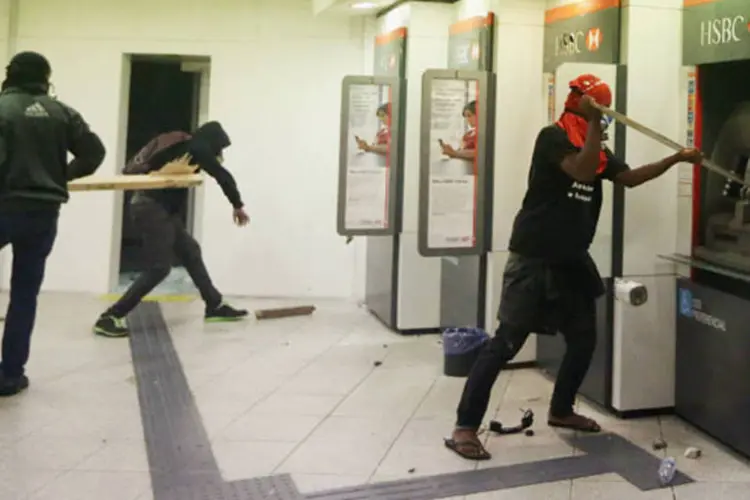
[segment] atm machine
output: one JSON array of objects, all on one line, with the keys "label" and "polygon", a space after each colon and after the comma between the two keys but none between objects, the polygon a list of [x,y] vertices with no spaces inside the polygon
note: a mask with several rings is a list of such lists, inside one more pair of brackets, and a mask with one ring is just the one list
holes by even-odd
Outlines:
[{"label": "atm machine", "polygon": [[[443,246],[437,254],[428,244],[420,245],[420,254],[427,256],[437,255],[441,265],[440,300],[440,327],[486,327],[487,253],[491,242],[492,220],[492,208],[494,120],[485,118],[495,116],[493,93],[487,94],[478,84],[466,86],[462,99],[456,100],[452,115],[442,118],[435,117],[434,113],[429,113],[430,119],[448,119],[440,125],[450,132],[440,138],[431,137],[431,128],[425,124],[421,127],[422,154],[437,154],[436,161],[446,168],[468,168],[477,175],[472,194],[480,204],[470,202],[465,206],[471,210],[471,223],[477,222],[478,241],[472,242],[471,253],[451,244],[457,251]],[[492,12],[458,21],[449,27],[448,50],[448,67],[453,75],[465,75],[465,71],[486,73],[487,89],[494,89],[494,37],[495,17]],[[423,175],[420,191],[421,200],[435,200],[436,192],[429,179]],[[429,206],[429,202],[423,208],[420,224],[420,238],[426,243]],[[424,91],[422,111],[435,108],[432,95]],[[422,156],[423,172],[425,163],[432,161]],[[425,85],[435,81],[427,76]],[[474,152],[467,156],[461,153]]]},{"label": "atm machine", "polygon": [[[684,266],[676,282],[676,339],[675,411],[683,418],[746,456],[750,456],[750,387],[746,382],[750,377],[750,333],[750,193],[740,185],[697,166],[693,171],[683,172],[682,181],[690,188],[682,196],[684,215],[680,229],[688,241],[682,252],[664,257]],[[683,48],[685,112],[684,126],[685,142],[700,149],[718,164],[750,181],[749,161],[750,155],[750,40],[746,1],[719,0],[715,2],[686,6],[683,12]]]},{"label": "atm machine", "polygon": [[[626,112],[626,68],[619,65],[620,7],[610,7],[584,13],[575,17],[566,17],[570,9],[559,8],[548,10],[546,16],[544,51],[544,66],[548,103],[548,121],[553,124],[562,113],[569,88],[568,83],[580,74],[593,73],[609,84],[613,92],[613,108],[622,113]],[[624,190],[608,182],[603,182],[603,200],[597,233],[589,250],[604,280],[606,294],[597,302],[597,346],[591,367],[579,393],[605,408],[611,407],[613,378],[614,298],[615,277],[622,274]],[[565,344],[561,335],[553,336],[537,335],[537,364],[548,374],[556,376],[565,351]],[[624,155],[625,129],[616,124],[607,131],[607,145],[620,159]]]},{"label": "atm machine", "polygon": [[[491,145],[493,136],[490,132],[491,75],[485,71],[443,70],[427,70],[423,76],[421,134],[418,251],[424,257],[451,259],[445,264],[454,267],[445,278],[453,281],[446,285],[457,287],[452,290],[455,301],[449,304],[448,316],[443,312],[442,320],[454,322],[444,326],[475,326],[478,320],[477,313],[484,311],[475,299],[483,285],[480,276],[483,270],[481,263],[488,250],[491,221],[489,217],[491,201],[488,195],[492,177]],[[468,158],[445,154],[447,143],[472,134],[476,142],[474,154]],[[465,122],[470,112],[472,119],[471,130],[467,130]],[[465,289],[470,300],[463,300],[460,296],[461,287]],[[468,324],[456,324],[463,313]]]},{"label": "atm machine", "polygon": [[405,102],[406,28],[401,29],[378,36],[375,41],[374,76],[350,75],[344,78],[342,87],[341,119],[337,221],[337,231],[350,242],[355,237],[366,237],[366,284],[365,303],[372,313],[392,329],[397,327],[397,301],[399,278],[399,239],[402,221]]},{"label": "atm machine", "polygon": [[[419,90],[418,80],[407,86],[407,75],[421,74],[422,68],[419,62],[407,68],[407,28],[403,27],[377,36],[375,40],[374,76],[350,76],[344,79],[342,98],[338,222],[338,233],[348,238],[364,237],[366,245],[365,307],[388,327],[402,334],[438,332],[439,328],[439,263],[421,256],[417,250],[416,220],[417,216],[418,162],[413,160],[415,151],[405,149],[405,136],[416,137],[418,124],[416,116],[407,122],[407,94],[413,94]],[[368,96],[361,103],[357,96],[363,92]],[[376,156],[380,155],[379,171],[375,168]],[[353,223],[354,213],[359,213],[359,222]]]}]

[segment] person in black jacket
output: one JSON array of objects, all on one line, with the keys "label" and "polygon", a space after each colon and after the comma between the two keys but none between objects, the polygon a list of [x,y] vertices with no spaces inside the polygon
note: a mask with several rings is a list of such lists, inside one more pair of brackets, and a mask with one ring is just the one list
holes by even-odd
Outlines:
[{"label": "person in black jacket", "polygon": [[[124,337],[129,334],[125,318],[171,271],[173,252],[178,255],[205,302],[205,320],[210,322],[239,320],[247,316],[249,311],[236,309],[223,302],[223,297],[213,284],[202,258],[200,245],[188,232],[180,215],[184,210],[187,198],[185,189],[163,189],[137,192],[131,199],[131,214],[134,224],[144,237],[142,249],[148,260],[148,269],[140,275],[120,299],[99,317],[94,326],[94,333],[107,337]],[[166,164],[187,156],[191,159],[191,164],[206,172],[216,180],[233,208],[233,219],[238,226],[245,226],[249,220],[233,177],[221,164],[220,160],[223,150],[232,143],[219,122],[211,121],[199,127],[194,134],[150,154],[145,162],[133,171],[151,172],[159,170]],[[130,163],[139,159],[140,153]]]},{"label": "person in black jacket", "polygon": [[[4,329],[0,378],[0,396],[11,396],[27,388],[29,384],[24,368],[29,356],[30,340],[35,320],[38,296],[43,279],[47,259],[56,238],[60,206],[68,200],[67,182],[94,173],[104,160],[105,149],[99,137],[94,134],[78,112],[49,96],[51,68],[45,57],[35,52],[22,52],[13,57],[6,69],[6,76],[0,95],[0,248],[11,245],[13,253],[10,298]],[[68,164],[67,155],[73,153],[74,159]]]}]

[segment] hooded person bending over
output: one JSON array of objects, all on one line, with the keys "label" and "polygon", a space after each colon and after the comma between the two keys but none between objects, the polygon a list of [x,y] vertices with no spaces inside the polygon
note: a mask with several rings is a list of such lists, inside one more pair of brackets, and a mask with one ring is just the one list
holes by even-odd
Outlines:
[{"label": "hooded person bending over", "polygon": [[[206,304],[205,321],[229,321],[242,319],[248,315],[247,310],[238,310],[223,302],[222,294],[214,287],[202,258],[201,249],[198,243],[188,232],[180,215],[184,211],[186,202],[185,189],[166,189],[136,192],[131,200],[131,213],[136,229],[140,231],[143,239],[142,250],[146,256],[148,267],[135,281],[120,299],[101,315],[94,327],[94,333],[108,337],[123,337],[129,334],[124,318],[171,272],[173,253],[179,257]],[[193,135],[175,132],[160,135],[144,147],[129,163],[125,173],[145,173],[160,170],[165,164],[184,158],[190,158],[190,163],[214,177],[233,208],[233,219],[238,226],[245,226],[249,220],[233,176],[221,165],[220,160],[223,150],[231,144],[229,137],[218,122],[208,122],[197,129]]]},{"label": "hooded person bending over", "polygon": [[564,335],[566,351],[557,376],[548,416],[548,425],[585,432],[597,432],[601,429],[595,421],[574,412],[575,397],[589,368],[596,342],[596,323],[595,300],[604,293],[603,281],[588,251],[594,237],[602,202],[602,181],[606,180],[629,187],[634,187],[657,177],[679,162],[700,162],[701,154],[694,150],[685,150],[654,163],[632,170],[602,145],[602,114],[591,105],[591,100],[610,107],[612,99],[610,87],[593,75],[583,75],[570,82],[570,92],[562,115],[557,123],[543,128],[537,137],[532,157],[527,190],[520,210],[516,216],[509,245],[510,255],[504,271],[502,296],[498,313],[499,325],[494,337],[481,352],[469,375],[458,407],[456,427],[446,445],[461,456],[475,461],[491,458],[476,435],[487,410],[492,388],[501,370],[521,349],[530,333]]}]

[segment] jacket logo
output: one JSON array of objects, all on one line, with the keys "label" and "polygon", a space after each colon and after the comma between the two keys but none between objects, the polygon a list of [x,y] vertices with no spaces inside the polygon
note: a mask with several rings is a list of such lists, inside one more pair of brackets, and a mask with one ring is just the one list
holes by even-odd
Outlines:
[{"label": "jacket logo", "polygon": [[26,117],[39,118],[48,118],[49,114],[42,104],[35,102],[29,106],[25,109],[24,114]]}]

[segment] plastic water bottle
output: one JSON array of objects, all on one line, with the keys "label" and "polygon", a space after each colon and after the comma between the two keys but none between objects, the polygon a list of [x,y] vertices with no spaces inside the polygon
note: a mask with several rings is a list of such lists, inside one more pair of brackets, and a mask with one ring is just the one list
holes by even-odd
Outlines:
[{"label": "plastic water bottle", "polygon": [[661,461],[658,473],[660,481],[662,486],[666,486],[670,484],[673,480],[676,474],[676,460],[672,457],[667,457]]}]

